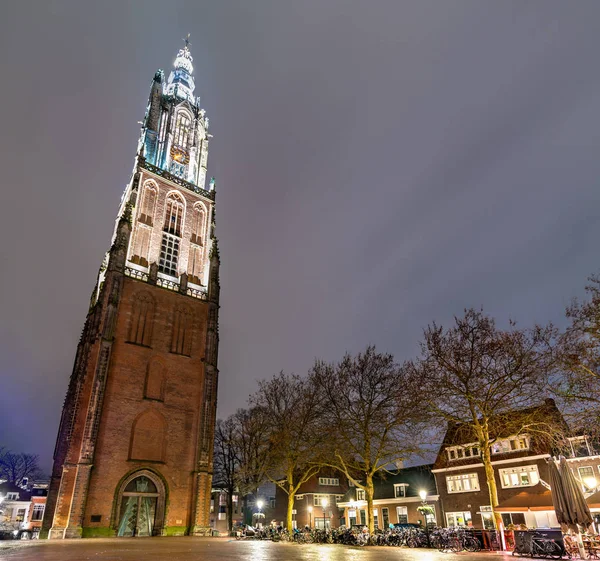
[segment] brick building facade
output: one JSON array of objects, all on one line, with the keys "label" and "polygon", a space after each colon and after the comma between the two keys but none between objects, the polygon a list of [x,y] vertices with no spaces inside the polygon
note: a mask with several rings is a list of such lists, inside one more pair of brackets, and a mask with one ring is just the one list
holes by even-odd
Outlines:
[{"label": "brick building facade", "polygon": [[102,264],[79,345],[61,417],[42,535],[57,538],[116,535],[121,536],[203,533],[209,531],[213,435],[216,409],[219,289],[219,254],[214,233],[214,180],[205,188],[208,147],[208,120],[195,97],[192,60],[188,42],[179,52],[168,81],[161,70],[154,77],[132,177],[122,198],[111,248]]},{"label": "brick building facade", "polygon": [[[566,437],[562,444],[539,431],[529,434],[525,430],[518,434],[497,436],[492,445],[492,463],[499,501],[497,511],[501,513],[504,526],[524,525],[530,528],[559,526],[552,504],[549,481],[547,460],[554,454],[565,454],[575,475],[582,483],[583,492],[590,493],[595,490],[600,480],[600,461],[587,438],[582,436]],[[449,427],[433,468],[444,513],[443,526],[465,526],[480,529],[493,529],[495,525],[491,508],[488,487],[478,445],[461,430],[461,426],[456,424]],[[540,418],[546,418],[549,426],[553,423],[566,429],[563,418],[554,401],[550,399],[538,407],[520,411],[516,409],[511,415],[531,415],[533,410]]]},{"label": "brick building facade", "polygon": [[[307,526],[321,528],[325,527],[336,528],[343,524],[343,508],[338,505],[343,499],[348,489],[347,479],[339,472],[329,469],[323,469],[320,473],[314,476],[301,486],[294,498],[294,507],[292,516],[294,527],[301,528]],[[285,525],[287,512],[288,496],[278,485],[275,491],[275,502],[274,517],[278,523]],[[326,504],[325,509],[322,505],[325,498]]]},{"label": "brick building facade", "polygon": [[[417,509],[426,503],[432,510],[426,521],[429,526],[434,526],[440,524],[441,514],[435,479],[431,471],[432,465],[421,465],[397,469],[397,471],[380,473],[373,479],[374,487],[373,511],[375,528],[387,529],[390,524],[425,524],[425,516]],[[344,523],[348,526],[367,524],[367,504],[364,491],[355,487],[351,487],[339,506],[344,508]]]}]

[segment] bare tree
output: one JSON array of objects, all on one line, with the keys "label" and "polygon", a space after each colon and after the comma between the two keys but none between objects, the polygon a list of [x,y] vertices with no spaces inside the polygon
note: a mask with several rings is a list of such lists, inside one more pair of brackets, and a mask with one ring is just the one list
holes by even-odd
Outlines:
[{"label": "bare tree", "polygon": [[594,436],[598,437],[598,427],[600,423],[600,275],[590,276],[586,291],[589,298],[582,302],[575,299],[565,312],[571,322],[560,338],[556,348],[559,368],[559,375],[553,385],[557,395],[565,400],[568,410],[574,418],[575,423],[585,428],[587,432],[595,432]]},{"label": "bare tree", "polygon": [[231,416],[224,420],[218,419],[215,427],[215,436],[213,462],[214,462],[213,483],[213,488],[226,492],[227,508],[227,528],[230,533],[233,529],[233,497],[237,490],[237,483],[239,467],[239,445],[238,436],[239,434],[237,420],[236,416]]},{"label": "bare tree", "polygon": [[239,409],[233,417],[236,424],[236,445],[239,464],[236,479],[237,484],[240,494],[243,498],[245,519],[247,520],[248,506],[248,499],[250,495],[256,495],[258,489],[267,479],[266,473],[269,456],[269,447],[266,435],[268,428],[268,419],[264,415],[262,411],[255,407],[247,409]]},{"label": "bare tree", "polygon": [[370,533],[374,531],[373,503],[374,489],[373,477],[379,472],[383,473],[391,466],[420,452],[420,436],[426,419],[421,390],[423,374],[419,371],[405,368],[396,363],[392,355],[377,353],[375,347],[371,346],[355,357],[348,354],[338,364],[316,363],[311,373],[310,381],[324,393],[325,411],[322,421],[323,430],[332,436],[328,444],[330,458],[327,464],[343,473],[357,488],[364,490],[367,503],[367,521]]},{"label": "bare tree", "polygon": [[1,446],[0,451],[0,478],[16,484],[21,484],[24,478],[33,479],[38,478],[42,476],[37,455],[22,453],[15,453]]},{"label": "bare tree", "polygon": [[282,372],[271,379],[261,381],[257,392],[249,400],[269,421],[265,435],[269,448],[269,454],[265,472],[268,478],[284,491],[288,496],[287,506],[286,525],[289,532],[293,530],[293,512],[295,495],[302,485],[318,473],[320,468],[319,445],[324,436],[319,422],[322,411],[322,399],[318,387],[295,375],[286,374]]},{"label": "bare tree", "polygon": [[455,317],[454,325],[447,329],[434,323],[425,329],[420,359],[412,364],[413,369],[422,373],[428,382],[423,389],[434,417],[462,432],[462,441],[467,438],[478,444],[485,471],[490,500],[497,528],[502,530],[502,517],[496,510],[498,506],[498,494],[491,457],[493,444],[499,439],[520,434],[535,434],[542,439],[561,434],[565,428],[559,415],[548,414],[548,410],[536,406],[543,400],[543,393],[551,363],[550,343],[555,335],[554,328],[536,326],[531,329],[518,329],[512,322],[508,330],[497,329],[494,319],[474,309],[468,309],[462,317]]}]

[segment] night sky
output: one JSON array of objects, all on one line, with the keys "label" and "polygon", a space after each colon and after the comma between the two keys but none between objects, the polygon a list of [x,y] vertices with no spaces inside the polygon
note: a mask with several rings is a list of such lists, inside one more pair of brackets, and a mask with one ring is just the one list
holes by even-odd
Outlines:
[{"label": "night sky", "polygon": [[219,416],[231,414],[255,390],[255,380],[283,370],[305,373],[316,357],[332,361],[372,343],[402,359],[414,356],[423,327],[433,320],[446,324],[467,306],[482,306],[504,326],[510,317],[523,325],[551,321],[564,325],[564,308],[573,296],[582,295],[586,277],[600,268],[600,71],[600,1],[411,0],[278,0],[39,2],[3,2],[0,23],[0,161],[2,193],[0,303],[0,444],[40,455],[45,469],[49,470],[62,403],[97,271],[110,239],[120,197],[129,178],[152,77],[159,67],[169,72],[182,38],[190,32],[197,90],[211,122],[209,173],[217,180],[217,225],[222,261]]}]

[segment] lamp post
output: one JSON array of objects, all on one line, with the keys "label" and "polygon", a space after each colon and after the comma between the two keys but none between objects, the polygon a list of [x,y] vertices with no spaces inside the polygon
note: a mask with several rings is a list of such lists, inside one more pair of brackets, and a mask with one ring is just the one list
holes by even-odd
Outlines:
[{"label": "lamp post", "polygon": [[262,507],[264,506],[264,501],[260,499],[258,500],[257,500],[256,504],[258,508],[257,523],[260,527],[262,527],[262,523],[260,521],[261,515],[260,517]]},{"label": "lamp post", "polygon": [[326,517],[326,508],[328,505],[328,500],[325,496],[325,498],[323,498],[321,502],[323,509],[323,518],[324,530],[326,530],[326,525],[325,521]]},{"label": "lamp post", "polygon": [[429,530],[427,520],[427,511],[429,507],[427,504],[427,490],[420,490],[419,493],[422,503],[421,507],[422,509],[423,519],[425,528],[427,543],[427,547],[431,547],[430,543]]},{"label": "lamp post", "polygon": [[313,508],[312,506],[308,506],[307,511],[308,509],[309,517],[309,527],[312,528],[312,514]]}]

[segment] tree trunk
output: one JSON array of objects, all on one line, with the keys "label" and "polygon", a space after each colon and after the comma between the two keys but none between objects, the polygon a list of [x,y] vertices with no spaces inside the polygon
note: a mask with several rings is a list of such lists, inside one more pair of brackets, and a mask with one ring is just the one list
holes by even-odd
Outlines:
[{"label": "tree trunk", "polygon": [[293,517],[294,497],[295,499],[293,485],[289,483],[288,488],[288,498],[286,520],[286,526],[288,531],[292,536],[293,532]]},{"label": "tree trunk", "polygon": [[372,474],[367,474],[366,478],[365,487],[365,494],[367,502],[367,521],[368,529],[370,534],[374,534],[375,529],[374,526],[373,503],[374,487],[373,482],[373,478]]},{"label": "tree trunk", "polygon": [[229,534],[231,534],[233,527],[233,493],[234,493],[233,489],[229,489],[227,496],[227,529]]},{"label": "tree trunk", "polygon": [[489,493],[490,502],[493,512],[496,528],[498,532],[502,550],[506,549],[503,523],[501,514],[495,510],[499,504],[497,488],[494,472],[494,469],[491,462],[491,452],[489,446],[485,446],[481,448],[482,455],[482,459],[484,466]]}]

